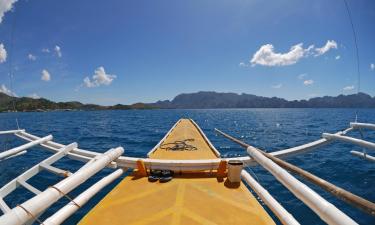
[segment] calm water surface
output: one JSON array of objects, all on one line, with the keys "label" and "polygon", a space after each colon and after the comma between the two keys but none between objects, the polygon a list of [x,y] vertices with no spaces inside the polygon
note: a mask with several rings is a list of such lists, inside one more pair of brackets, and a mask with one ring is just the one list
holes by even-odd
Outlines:
[{"label": "calm water surface", "polygon": [[[226,157],[245,155],[245,151],[222,137],[215,135],[214,128],[218,128],[240,138],[253,145],[269,152],[291,147],[315,140],[320,138],[322,132],[333,132],[347,128],[349,124],[355,117],[355,110],[351,109],[230,109],[226,110],[160,110],[114,111],[66,112],[31,113],[17,113],[20,126],[29,132],[39,136],[53,134],[55,141],[66,144],[77,142],[81,148],[101,152],[113,147],[124,146],[126,156],[146,157],[147,152],[152,149],[177,120],[182,117],[194,119],[221,153]],[[363,151],[359,148],[350,144],[336,142],[305,154],[288,158],[288,161],[358,195],[375,202],[375,164],[352,156],[348,151],[353,150]],[[270,193],[302,224],[324,224],[315,214],[297,199],[265,170],[258,166],[251,168],[251,172]],[[27,154],[15,158],[0,162],[0,187],[35,164],[51,154],[38,147],[30,149]],[[306,183],[321,195],[361,224],[375,224],[375,217],[371,217],[324,192],[313,185]],[[75,224],[118,183],[120,179],[104,189],[68,220],[64,224]],[[46,172],[42,172],[29,182],[42,190],[58,181],[56,177]],[[33,196],[23,188],[18,188],[16,192],[5,199],[12,207]],[[0,139],[0,152],[25,142],[11,135],[2,135]],[[15,114],[3,113],[0,116],[0,130],[15,129]],[[375,109],[360,109],[358,113],[358,120],[362,122],[370,122],[375,123]],[[112,171],[107,168],[72,192],[71,196],[76,196],[83,190],[103,176]],[[64,159],[55,164],[59,168],[75,170],[83,164],[68,159]],[[64,199],[52,206],[41,218],[43,219],[50,215],[68,201]],[[368,131],[364,133],[366,140],[375,141],[375,132]],[[359,137],[359,133],[355,131],[349,134],[355,137]]]}]

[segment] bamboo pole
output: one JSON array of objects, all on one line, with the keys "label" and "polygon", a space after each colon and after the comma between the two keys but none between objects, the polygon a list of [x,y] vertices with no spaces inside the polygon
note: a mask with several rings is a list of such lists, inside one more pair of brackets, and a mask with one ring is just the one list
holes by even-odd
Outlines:
[{"label": "bamboo pole", "polygon": [[45,225],[57,225],[61,224],[74,213],[84,205],[95,195],[101,190],[123,174],[124,173],[124,169],[117,169],[117,170],[106,176],[93,185],[83,192],[73,200],[71,201],[66,205],[54,214],[48,218],[42,223]]},{"label": "bamboo pole", "polygon": [[17,130],[12,130],[0,131],[0,135],[5,134],[10,134],[22,132],[26,132],[25,131],[24,129],[21,129]]},{"label": "bamboo pole", "polygon": [[284,208],[283,207],[277,200],[273,198],[273,196],[254,179],[251,176],[246,170],[242,170],[241,175],[242,179],[252,188],[263,201],[271,210],[278,218],[283,225],[300,225],[300,223]]},{"label": "bamboo pole", "polygon": [[[269,153],[267,153],[258,149],[265,156],[273,161],[277,164],[285,169],[298,175],[304,178],[314,184],[324,189],[332,194],[338,198],[356,207],[373,216],[375,216],[375,203],[369,201],[363,198],[343,189],[339,187],[302,169],[278,158]],[[215,129],[218,133],[232,141],[240,145],[245,148],[252,147],[252,146],[229,135],[217,129]]]},{"label": "bamboo pole", "polygon": [[83,183],[88,179],[101,170],[112,161],[118,158],[125,150],[121,147],[117,147],[119,148],[112,149],[102,154],[102,156],[89,166],[77,172],[54,185],[46,189],[46,190],[14,208],[0,217],[0,225],[18,225],[27,223],[35,220],[37,216],[62,197],[78,186]]},{"label": "bamboo pole", "polygon": [[48,135],[48,136],[41,138],[31,142],[25,144],[14,148],[0,153],[0,160],[2,160],[11,156],[17,154],[26,150],[27,149],[32,147],[43,143],[49,141],[53,139],[53,137],[52,135]]},{"label": "bamboo pole", "polygon": [[356,151],[352,150],[354,151],[350,151],[351,154],[359,157],[363,159],[365,159],[371,162],[375,162],[375,157],[365,153]]},{"label": "bamboo pole", "polygon": [[338,140],[351,143],[371,150],[375,150],[375,143],[374,143],[360,139],[355,138],[346,136],[339,135],[335,134],[324,133],[322,134],[323,138],[324,138],[332,140]]},{"label": "bamboo pole", "polygon": [[351,122],[350,125],[352,128],[357,129],[363,128],[375,130],[375,124],[367,123],[363,123]]}]

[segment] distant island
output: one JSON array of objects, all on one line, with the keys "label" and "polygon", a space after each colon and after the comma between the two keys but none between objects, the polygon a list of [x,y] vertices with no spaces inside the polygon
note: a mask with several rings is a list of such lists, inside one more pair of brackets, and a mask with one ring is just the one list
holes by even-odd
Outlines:
[{"label": "distant island", "polygon": [[[308,100],[297,100],[289,101],[282,98],[274,97],[263,97],[250,94],[222,93],[202,91],[196,93],[182,94],[178,95],[172,100],[159,101],[154,103],[137,103],[129,105],[118,104],[111,106],[104,106],[93,104],[85,104],[76,101],[64,102],[54,102],[44,98],[36,99],[25,97],[14,97],[15,107],[17,111],[55,111],[62,110],[66,111],[75,110],[119,110],[142,109],[204,109],[227,108],[375,108],[375,98],[365,93],[361,93],[348,95],[339,95],[335,97],[328,96],[312,98]],[[0,92],[0,112],[6,112],[13,111],[13,102],[12,97]]]}]

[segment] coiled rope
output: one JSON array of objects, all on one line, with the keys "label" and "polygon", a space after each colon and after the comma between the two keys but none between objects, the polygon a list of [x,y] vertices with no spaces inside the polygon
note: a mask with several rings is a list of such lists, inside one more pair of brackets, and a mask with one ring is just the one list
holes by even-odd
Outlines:
[{"label": "coiled rope", "polygon": [[189,141],[189,142],[193,142],[195,140],[193,139],[184,139],[186,140],[176,141],[169,143],[161,144],[160,147],[162,149],[164,149],[168,151],[193,151],[198,149],[194,146],[186,143]]}]

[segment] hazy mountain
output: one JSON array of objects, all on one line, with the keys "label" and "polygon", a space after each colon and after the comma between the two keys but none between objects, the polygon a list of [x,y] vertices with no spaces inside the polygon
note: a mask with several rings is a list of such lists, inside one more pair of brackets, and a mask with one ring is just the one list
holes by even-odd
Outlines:
[{"label": "hazy mountain", "polygon": [[[115,110],[138,109],[153,109],[157,108],[166,109],[174,108],[179,109],[196,109],[219,108],[375,108],[375,98],[367,94],[363,93],[348,95],[341,95],[334,97],[327,96],[312,98],[308,100],[299,100],[289,101],[281,98],[273,97],[264,97],[248,94],[206,92],[201,92],[177,95],[172,101],[167,100],[154,103],[137,103],[130,105],[125,105],[119,104],[112,106],[104,106],[92,104],[84,104],[76,101],[66,102],[55,102],[42,98],[36,99],[25,97],[15,97],[14,100],[15,107],[17,111],[35,111],[58,110]],[[5,111],[13,111],[13,104],[12,97],[0,92],[0,112]]]},{"label": "hazy mountain", "polygon": [[[26,97],[14,97],[14,101],[15,107],[17,111],[37,111],[60,110],[95,110],[130,109],[149,109],[153,107],[147,104],[139,103],[129,105],[125,105],[119,104],[112,106],[102,106],[94,104],[84,104],[76,101],[66,102],[54,102],[43,98],[37,99]],[[12,97],[0,92],[0,112],[7,111],[13,111],[13,104]]]},{"label": "hazy mountain", "polygon": [[225,93],[209,92],[196,92],[198,93],[184,94],[177,95],[172,101],[159,101],[150,105],[159,108],[176,108],[185,109],[192,108],[190,109],[205,108],[350,108],[354,107],[365,108],[375,108],[375,97],[371,97],[370,95],[363,93],[348,95],[340,95],[336,97],[332,97],[328,96],[312,98],[308,100],[299,100],[289,101],[281,98],[273,97],[264,97],[248,94]]}]

